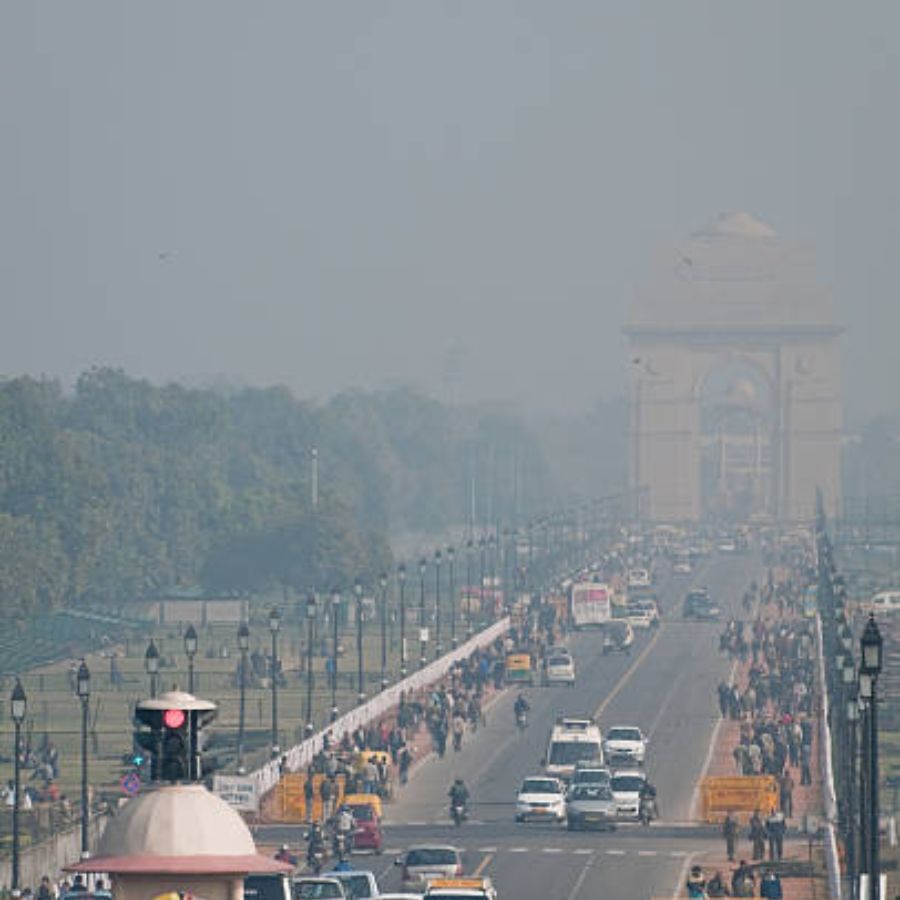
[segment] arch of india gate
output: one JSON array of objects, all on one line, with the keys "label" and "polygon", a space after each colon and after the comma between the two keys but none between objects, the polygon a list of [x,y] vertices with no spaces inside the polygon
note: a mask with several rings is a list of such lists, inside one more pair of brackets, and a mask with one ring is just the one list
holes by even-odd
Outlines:
[{"label": "arch of india gate", "polygon": [[814,517],[817,487],[822,491],[826,512],[835,514],[840,500],[841,397],[837,340],[842,330],[836,325],[830,294],[817,283],[811,249],[782,241],[768,226],[745,213],[729,214],[663,251],[656,258],[648,285],[635,296],[624,331],[628,338],[631,411],[630,438],[630,477],[642,517],[658,522],[726,521],[800,522]]}]

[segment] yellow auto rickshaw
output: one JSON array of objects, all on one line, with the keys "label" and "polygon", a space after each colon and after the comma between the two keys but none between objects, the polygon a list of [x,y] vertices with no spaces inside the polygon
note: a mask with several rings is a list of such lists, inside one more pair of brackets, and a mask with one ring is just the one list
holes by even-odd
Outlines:
[{"label": "yellow auto rickshaw", "polygon": [[529,653],[509,653],[506,658],[506,670],[505,679],[507,684],[526,684],[533,687],[534,681],[534,676],[531,657]]}]

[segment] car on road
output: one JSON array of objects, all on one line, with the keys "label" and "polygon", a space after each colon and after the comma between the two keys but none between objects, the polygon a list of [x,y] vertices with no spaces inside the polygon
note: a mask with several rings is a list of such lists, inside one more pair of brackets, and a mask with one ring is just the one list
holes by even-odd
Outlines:
[{"label": "car on road", "polygon": [[627,585],[629,588],[642,587],[649,587],[651,584],[651,576],[649,571],[645,568],[634,568],[629,571],[627,579]]},{"label": "car on road", "polygon": [[717,603],[712,598],[707,589],[697,589],[689,592],[685,599],[683,609],[683,618],[704,621],[717,621],[720,616],[720,609]]},{"label": "car on road", "polygon": [[[292,890],[293,900],[347,900],[347,895],[341,882],[334,877],[316,876],[300,876],[293,879]],[[246,890],[246,882],[255,876],[250,876],[245,881],[245,897],[248,898],[255,895],[248,894]]]},{"label": "car on road", "polygon": [[516,822],[524,822],[529,820],[562,822],[565,818],[565,787],[558,778],[543,776],[535,776],[524,779],[517,795],[515,817]]},{"label": "car on road", "polygon": [[548,660],[544,678],[545,684],[549,685],[558,684],[565,684],[571,687],[575,686],[575,667],[571,656],[560,654],[554,650]]},{"label": "car on road", "polygon": [[640,802],[640,792],[646,782],[646,776],[641,770],[633,769],[625,769],[614,772],[610,786],[616,805],[617,815],[621,818],[634,819],[638,818]]},{"label": "car on road", "polygon": [[430,880],[460,876],[464,873],[461,852],[456,846],[440,844],[422,844],[412,846],[403,854],[395,860],[395,865],[401,866],[401,877],[404,888],[415,890],[419,888],[424,889]]},{"label": "car on road", "polygon": [[372,872],[367,870],[347,869],[341,868],[322,873],[323,877],[337,879],[342,885],[345,893],[349,900],[366,900],[370,898],[377,897],[380,893],[376,878]]},{"label": "car on road", "polygon": [[427,900],[496,900],[497,894],[489,877],[466,877],[435,879],[429,883],[424,896]]},{"label": "car on road", "polygon": [[566,779],[571,778],[578,763],[603,765],[602,733],[594,721],[589,718],[563,717],[558,718],[552,730],[544,763],[546,775]]},{"label": "car on road", "polygon": [[604,653],[620,651],[629,654],[634,641],[634,632],[631,624],[626,620],[615,620],[607,623],[604,627],[602,648]]},{"label": "car on road", "polygon": [[604,766],[577,766],[572,776],[569,787],[570,794],[575,787],[581,785],[598,786],[609,786],[612,775],[610,769]]},{"label": "car on road", "polygon": [[639,728],[632,726],[614,726],[606,731],[604,739],[604,754],[607,764],[614,767],[619,764],[643,766],[645,760],[647,744],[647,740]]},{"label": "car on road", "polygon": [[369,804],[359,804],[350,807],[354,821],[354,829],[352,843],[352,850],[370,850],[377,854],[381,854],[383,847],[383,834],[379,817],[376,812],[374,806]]},{"label": "car on road", "polygon": [[[292,886],[290,876],[285,873],[275,873],[248,875],[244,880],[244,896],[249,900],[291,900],[292,894]],[[83,898],[86,895],[82,892],[79,896]]]},{"label": "car on road", "polygon": [[566,815],[567,829],[572,830],[594,828],[599,829],[614,830],[618,812],[617,803],[609,786],[598,784],[579,784],[573,786],[567,798]]}]

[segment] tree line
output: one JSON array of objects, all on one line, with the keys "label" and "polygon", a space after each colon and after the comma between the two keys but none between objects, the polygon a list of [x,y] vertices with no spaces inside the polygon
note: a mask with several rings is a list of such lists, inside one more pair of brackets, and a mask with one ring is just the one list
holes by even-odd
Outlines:
[{"label": "tree line", "polygon": [[[509,523],[539,507],[549,494],[549,473],[536,438],[517,416],[497,410],[451,407],[408,389],[340,394],[324,404],[304,403],[284,388],[195,389],[176,384],[158,386],[115,369],[97,368],[83,373],[69,392],[56,380],[21,377],[0,381],[0,613],[18,619],[69,605],[104,605],[123,610],[129,602],[177,587],[229,591],[260,591],[281,585],[298,591],[346,586],[358,577],[372,579],[391,565],[391,536],[403,532],[435,533],[473,520],[477,528],[501,521]],[[320,481],[319,502],[313,509],[311,451],[317,449]]]}]

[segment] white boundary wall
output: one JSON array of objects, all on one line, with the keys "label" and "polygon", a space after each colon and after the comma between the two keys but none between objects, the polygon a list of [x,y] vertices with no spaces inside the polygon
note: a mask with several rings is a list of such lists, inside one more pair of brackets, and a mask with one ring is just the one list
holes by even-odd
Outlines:
[{"label": "white boundary wall", "polygon": [[822,704],[819,720],[819,739],[820,759],[823,775],[823,798],[825,810],[824,841],[824,851],[829,888],[829,897],[841,900],[842,894],[842,886],[840,862],[835,827],[838,817],[836,794],[834,784],[831,732],[829,724],[830,714],[830,699],[827,693],[827,688],[821,616],[816,614],[816,629],[818,649],[817,681]]},{"label": "white boundary wall", "polygon": [[[298,771],[306,767],[321,749],[325,734],[329,732],[335,742],[340,741],[343,735],[380,718],[391,709],[398,706],[401,694],[410,694],[441,680],[456,662],[469,656],[476,650],[490,645],[495,640],[507,632],[510,626],[510,619],[505,617],[474,636],[460,646],[397,683],[380,692],[366,702],[342,715],[327,727],[280,755],[286,757],[288,771]],[[261,797],[277,785],[280,775],[280,758],[271,761],[248,776],[256,783],[257,796]]]}]

